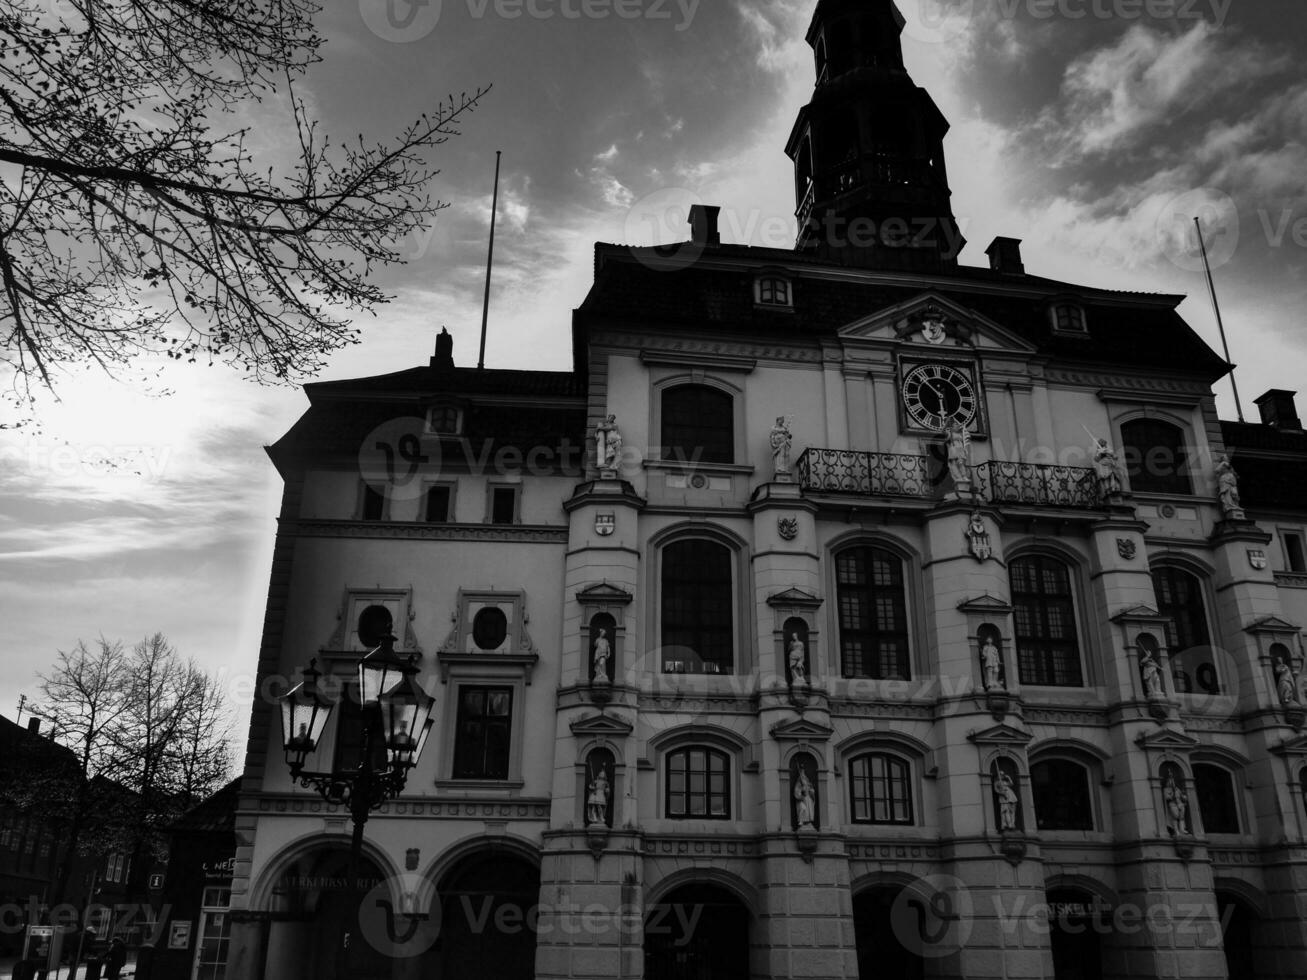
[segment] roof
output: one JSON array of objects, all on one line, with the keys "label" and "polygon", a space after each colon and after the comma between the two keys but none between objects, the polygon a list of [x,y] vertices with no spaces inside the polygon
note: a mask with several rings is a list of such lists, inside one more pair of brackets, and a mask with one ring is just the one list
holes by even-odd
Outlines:
[{"label": "roof", "polygon": [[218,833],[233,832],[240,785],[242,777],[237,777],[206,799],[185,812],[169,829],[173,832],[196,833]]},{"label": "roof", "polygon": [[536,397],[567,398],[584,396],[584,381],[571,372],[563,372],[423,366],[385,375],[339,381],[309,383],[304,388],[311,399],[358,394],[427,397],[443,394],[469,395],[473,394]]},{"label": "roof", "polygon": [[[595,284],[579,311],[583,316],[613,317],[636,323],[744,333],[761,337],[829,337],[847,324],[932,290],[1009,328],[1045,354],[1074,361],[1187,371],[1215,381],[1230,368],[1176,313],[1181,296],[1108,291],[1037,277],[964,267],[938,274],[912,273],[879,274],[834,266],[798,252],[745,246],[683,246],[685,263],[669,262],[676,248],[644,249],[597,244]],[[781,265],[797,269],[793,311],[769,312],[754,304],[753,280],[761,268]],[[1086,308],[1091,339],[1054,334],[1046,309],[1051,299],[1073,294]]]}]

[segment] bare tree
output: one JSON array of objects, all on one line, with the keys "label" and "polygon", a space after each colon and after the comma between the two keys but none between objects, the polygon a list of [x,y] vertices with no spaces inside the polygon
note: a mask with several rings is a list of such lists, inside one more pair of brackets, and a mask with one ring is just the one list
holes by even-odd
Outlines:
[{"label": "bare tree", "polygon": [[[286,382],[315,372],[327,353],[358,340],[343,313],[370,309],[387,298],[368,277],[377,266],[399,261],[398,242],[446,206],[429,198],[427,152],[446,141],[487,90],[448,98],[387,142],[333,142],[319,131],[295,93],[295,81],[319,58],[312,0],[0,0],[0,361],[8,374],[7,398],[18,422],[34,417],[33,398],[70,367],[91,363],[118,374],[144,355],[237,366],[259,381]],[[289,163],[256,159],[247,144],[248,128],[220,129],[242,110],[266,110],[284,99]]]}]

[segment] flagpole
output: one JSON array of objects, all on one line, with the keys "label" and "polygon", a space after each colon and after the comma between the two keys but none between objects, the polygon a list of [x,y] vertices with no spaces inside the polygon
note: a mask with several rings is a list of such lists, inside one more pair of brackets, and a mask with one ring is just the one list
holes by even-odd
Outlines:
[{"label": "flagpole", "polygon": [[1204,264],[1209,291],[1216,317],[1224,352],[1226,362],[1231,365],[1230,378],[1237,410],[1238,419],[1241,423],[1245,421],[1245,417],[1241,401],[1234,369],[1213,276],[1206,248],[1200,219],[1196,216],[1194,220]]},{"label": "flagpole", "polygon": [[493,194],[486,281],[483,308],[483,315],[478,366],[478,370],[484,369],[488,319],[494,247],[495,230],[500,169],[500,162],[502,151],[496,151],[496,162],[494,188]]}]

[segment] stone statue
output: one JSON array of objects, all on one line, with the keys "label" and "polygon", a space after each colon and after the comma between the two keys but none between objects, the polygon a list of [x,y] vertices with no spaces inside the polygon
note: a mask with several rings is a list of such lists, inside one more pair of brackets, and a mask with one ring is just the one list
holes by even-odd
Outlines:
[{"label": "stone statue", "polygon": [[795,686],[806,686],[807,682],[806,673],[806,646],[795,632],[791,637],[788,649],[788,663],[790,671],[791,684]]},{"label": "stone statue", "polygon": [[770,433],[770,444],[772,451],[774,477],[788,476],[791,474],[791,456],[792,436],[785,417],[777,417],[775,424]]},{"label": "stone statue", "polygon": [[968,539],[971,553],[980,561],[987,561],[992,555],[992,543],[981,512],[977,511],[972,514],[966,535]]},{"label": "stone statue", "polygon": [[594,644],[593,657],[593,683],[610,683],[608,664],[611,654],[611,648],[604,629],[600,628]]},{"label": "stone statue", "polygon": [[609,414],[604,421],[596,425],[595,433],[596,453],[596,461],[599,468],[606,470],[612,470],[616,469],[620,459],[622,444],[622,437],[616,422],[615,414]]},{"label": "stone statue", "polygon": [[1188,833],[1187,811],[1188,805],[1185,794],[1176,781],[1173,774],[1168,772],[1164,783],[1163,794],[1165,805],[1175,831],[1182,833]]},{"label": "stone statue", "polygon": [[984,677],[984,686],[986,691],[1005,690],[1005,686],[1002,679],[1002,661],[1000,651],[992,637],[987,636],[980,650],[980,654]]},{"label": "stone statue", "polygon": [[1017,807],[1019,799],[1011,777],[1001,768],[997,768],[994,785],[994,793],[998,800],[1000,815],[1000,829],[1004,831],[1017,830]]},{"label": "stone statue", "polygon": [[965,425],[955,419],[946,429],[948,467],[957,493],[969,493],[971,488],[972,474],[970,435]]},{"label": "stone statue", "polygon": [[607,810],[609,802],[610,790],[609,781],[602,764],[589,784],[586,808],[586,815],[587,825],[607,825]]},{"label": "stone statue", "polygon": [[1093,460],[1100,491],[1103,498],[1123,494],[1124,482],[1121,465],[1117,455],[1105,439],[1095,437],[1095,444],[1093,452]]},{"label": "stone statue", "polygon": [[1222,454],[1217,463],[1216,470],[1218,485],[1218,494],[1222,510],[1226,519],[1231,520],[1245,520],[1245,513],[1241,506],[1240,495],[1238,485],[1238,477],[1228,457]]},{"label": "stone statue", "polygon": [[1160,669],[1156,660],[1151,651],[1147,649],[1141,649],[1140,656],[1140,667],[1143,682],[1148,698],[1164,698],[1164,693]]},{"label": "stone statue", "polygon": [[796,820],[798,829],[803,830],[815,829],[815,811],[816,805],[815,790],[803,766],[799,765],[797,769],[797,778],[794,790],[794,798],[796,802]]},{"label": "stone statue", "polygon": [[1292,667],[1283,656],[1276,659],[1274,670],[1276,677],[1278,695],[1282,704],[1286,705],[1299,704],[1299,698],[1296,681],[1293,674]]}]

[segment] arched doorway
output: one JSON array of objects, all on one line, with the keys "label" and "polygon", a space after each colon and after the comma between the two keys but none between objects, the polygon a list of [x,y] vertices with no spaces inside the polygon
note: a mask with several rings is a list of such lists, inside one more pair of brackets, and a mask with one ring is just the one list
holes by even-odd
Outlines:
[{"label": "arched doorway", "polygon": [[540,885],[539,867],[518,855],[503,853],[479,853],[466,858],[451,869],[438,886],[442,926],[436,948],[440,978],[451,980],[480,977],[492,980],[532,980],[535,974],[536,933]]},{"label": "arched doorway", "polygon": [[1254,961],[1255,939],[1254,933],[1257,923],[1257,915],[1248,905],[1231,893],[1218,891],[1216,895],[1223,940],[1223,945],[1229,980],[1257,980]]},{"label": "arched doorway", "polygon": [[[859,976],[862,980],[878,980],[883,977],[892,980],[923,980],[925,973],[924,960],[905,943],[912,943],[914,936],[904,931],[915,929],[915,938],[924,943],[932,938],[921,934],[925,929],[924,911],[911,902],[896,904],[903,891],[902,886],[882,885],[863,890],[853,898],[853,912]],[[923,913],[910,921],[902,914],[906,910]]]},{"label": "arched doorway", "polygon": [[1093,894],[1083,889],[1064,888],[1048,891],[1050,938],[1055,980],[1102,980],[1102,938],[1105,933],[1103,916],[1110,916],[1112,910]]},{"label": "arched doorway", "polygon": [[676,889],[650,909],[646,917],[644,943],[646,980],[748,980],[750,957],[749,938],[750,918],[748,910],[735,895],[718,886],[695,884]]},{"label": "arched doorway", "polygon": [[328,845],[304,854],[284,869],[273,887],[274,920],[268,946],[267,975],[294,980],[391,980],[393,963],[391,957],[366,939],[360,927],[360,909],[363,897],[386,878],[376,863],[364,855],[358,865],[357,892],[351,892],[348,879],[349,851],[345,845]]}]

